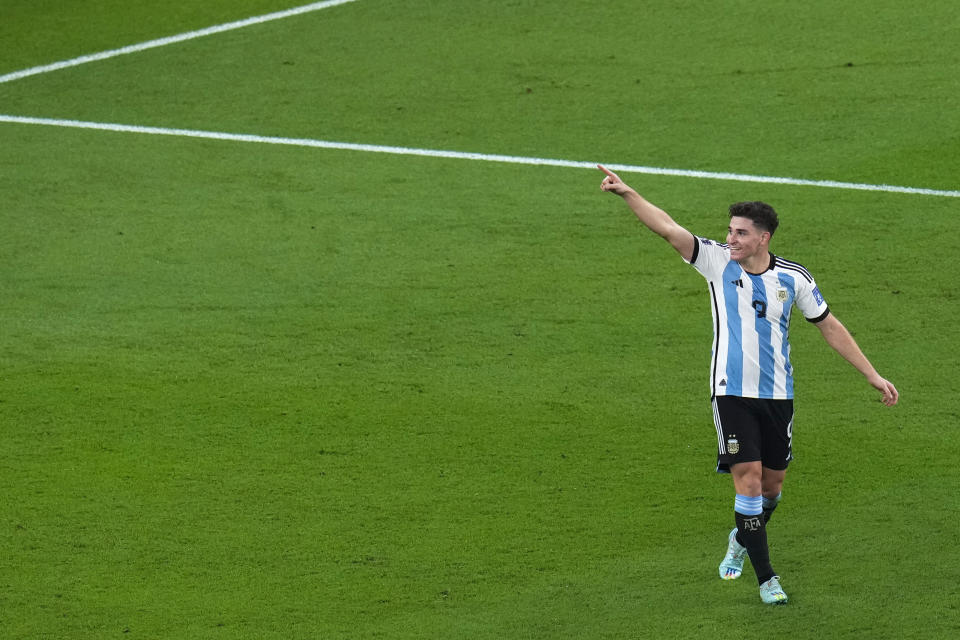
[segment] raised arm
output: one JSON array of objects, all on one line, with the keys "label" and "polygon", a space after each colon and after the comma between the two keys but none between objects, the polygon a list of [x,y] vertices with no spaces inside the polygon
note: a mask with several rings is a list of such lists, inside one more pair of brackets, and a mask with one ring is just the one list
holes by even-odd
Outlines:
[{"label": "raised arm", "polygon": [[846,328],[833,314],[829,313],[826,318],[816,324],[828,344],[866,377],[870,384],[883,394],[882,401],[885,405],[890,406],[897,404],[899,396],[898,391],[892,383],[880,376],[873,366],[862,352],[855,340]]},{"label": "raised arm", "polygon": [[655,233],[667,240],[676,251],[688,262],[692,259],[695,242],[694,235],[675,222],[666,212],[647,201],[632,188],[626,184],[615,174],[602,165],[598,165],[599,169],[603,171],[606,175],[601,184],[601,189],[621,196],[642,223]]}]

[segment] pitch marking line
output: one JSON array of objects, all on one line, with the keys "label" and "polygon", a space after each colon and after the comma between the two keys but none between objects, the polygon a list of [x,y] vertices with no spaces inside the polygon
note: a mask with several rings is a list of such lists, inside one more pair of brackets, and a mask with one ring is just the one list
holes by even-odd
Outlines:
[{"label": "pitch marking line", "polygon": [[197,30],[98,53],[5,74],[0,76],[0,84],[14,81],[23,78],[71,67],[164,46],[271,21],[307,13],[348,3],[356,0],[328,0],[303,6]]},{"label": "pitch marking line", "polygon": [[[0,115],[0,123],[10,123],[97,130],[113,132],[197,138],[214,140],[291,146],[427,157],[571,168],[596,169],[596,163],[540,158],[374,145],[327,141],[312,139],[277,137],[183,129],[176,129],[55,119]],[[900,186],[854,183],[826,180],[810,180],[782,177],[764,176],[616,164],[604,164],[612,171],[693,178],[723,180],[740,182],[819,187],[946,197],[960,197],[960,190],[939,190]]]}]

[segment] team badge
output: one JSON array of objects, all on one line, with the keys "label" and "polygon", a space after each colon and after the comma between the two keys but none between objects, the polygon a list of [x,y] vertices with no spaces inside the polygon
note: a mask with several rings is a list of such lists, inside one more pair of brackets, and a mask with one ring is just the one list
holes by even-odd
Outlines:
[{"label": "team badge", "polygon": [[788,298],[788,291],[784,288],[778,288],[776,292],[776,296],[778,301],[782,303],[786,302]]},{"label": "team badge", "polygon": [[737,454],[740,449],[740,444],[736,438],[729,438],[727,442],[727,449],[730,454]]}]

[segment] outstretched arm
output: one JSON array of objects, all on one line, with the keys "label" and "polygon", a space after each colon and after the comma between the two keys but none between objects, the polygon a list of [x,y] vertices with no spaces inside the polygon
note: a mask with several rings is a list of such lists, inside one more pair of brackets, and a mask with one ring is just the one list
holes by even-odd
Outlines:
[{"label": "outstretched arm", "polygon": [[667,240],[682,257],[689,262],[692,258],[695,240],[692,234],[678,224],[664,211],[650,203],[622,181],[618,176],[602,165],[598,165],[599,169],[603,171],[606,175],[601,184],[601,189],[621,196],[636,215],[639,220],[653,232]]},{"label": "outstretched arm", "polygon": [[870,384],[883,394],[882,401],[885,405],[890,406],[897,404],[899,396],[898,391],[892,383],[880,376],[861,350],[852,336],[842,323],[831,313],[816,325],[820,330],[827,343],[867,378]]}]

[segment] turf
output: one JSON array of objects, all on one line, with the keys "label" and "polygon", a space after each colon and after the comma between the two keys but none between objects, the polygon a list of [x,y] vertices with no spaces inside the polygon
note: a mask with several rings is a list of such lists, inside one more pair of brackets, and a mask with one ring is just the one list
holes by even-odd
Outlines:
[{"label": "turf", "polygon": [[[792,604],[771,611],[760,606],[750,570],[732,585],[715,578],[733,506],[729,480],[712,473],[714,436],[708,404],[709,308],[703,280],[599,188],[600,172],[0,124],[2,263],[0,319],[0,460],[6,480],[0,523],[0,626],[10,638],[514,638],[741,637],[747,625],[794,638],[943,638],[959,632],[955,478],[957,404],[950,373],[957,359],[957,296],[950,281],[956,199],[634,175],[625,177],[692,230],[721,238],[727,203],[750,198],[774,202],[784,219],[774,249],[812,269],[831,307],[904,397],[893,411],[880,406],[872,389],[802,321],[792,335],[798,386],[795,464],[771,528],[772,555]],[[959,132],[954,110],[957,19],[948,2],[909,8],[892,3],[724,4],[723,9],[668,2],[640,9],[623,2],[391,3],[362,0],[341,7],[0,85],[0,113],[457,150],[957,189]],[[113,3],[113,11],[82,4],[6,3],[1,73],[286,8],[275,2]]]}]

